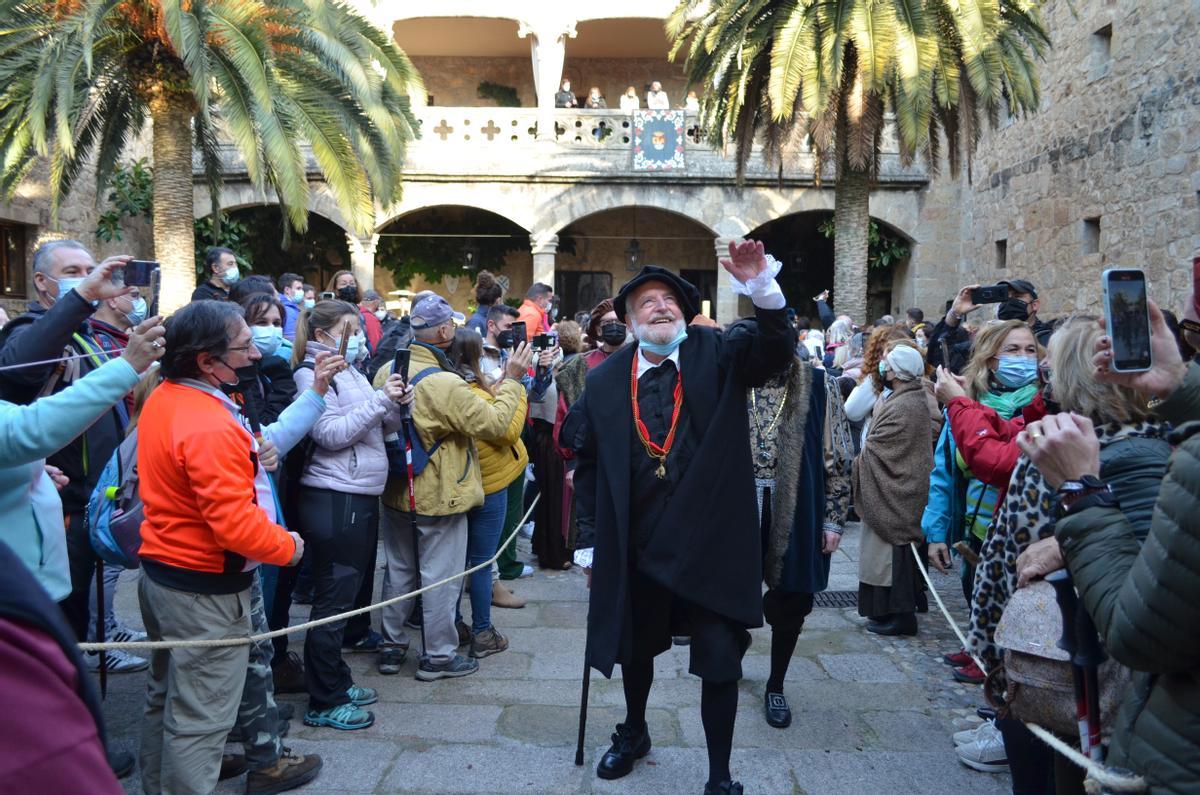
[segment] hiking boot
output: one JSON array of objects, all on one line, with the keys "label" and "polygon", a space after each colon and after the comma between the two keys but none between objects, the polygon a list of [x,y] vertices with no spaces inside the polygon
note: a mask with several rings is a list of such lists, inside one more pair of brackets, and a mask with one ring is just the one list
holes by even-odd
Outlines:
[{"label": "hiking boot", "polygon": [[[146,670],[149,666],[148,660],[118,649],[105,652],[103,664],[108,673],[128,673]],[[85,652],[83,656],[87,667],[89,671],[98,672],[101,666],[101,652]]]},{"label": "hiking boot", "polygon": [[303,720],[305,725],[315,727],[329,727],[346,731],[363,729],[372,725],[374,721],[374,714],[351,703],[346,703],[322,711],[311,710],[307,711]]},{"label": "hiking boot", "polygon": [[456,619],[455,626],[458,636],[458,646],[461,647],[470,644],[472,639],[472,634],[470,628],[460,619]]},{"label": "hiking boot", "polygon": [[493,607],[512,609],[519,609],[525,607],[527,601],[517,596],[499,581],[495,581],[493,584],[491,603]]},{"label": "hiking boot", "polygon": [[378,672],[382,675],[394,675],[399,673],[402,665],[406,658],[407,652],[407,648],[398,646],[385,647],[381,650],[377,659],[377,666]]},{"label": "hiking boot", "polygon": [[982,772],[995,773],[1007,772],[1009,765],[1003,741],[999,731],[993,731],[982,735],[972,742],[967,744],[958,746],[956,752],[959,761],[971,768]]},{"label": "hiking boot", "polygon": [[289,651],[283,659],[273,663],[272,669],[274,688],[274,694],[290,694],[307,693],[307,689],[304,666],[302,660],[296,652]]},{"label": "hiking boot", "polygon": [[958,682],[970,684],[981,684],[985,681],[986,676],[973,660],[967,665],[953,670],[953,678]]},{"label": "hiking boot", "polygon": [[483,658],[493,654],[505,651],[509,645],[507,639],[503,636],[492,626],[474,636],[471,642],[470,656],[477,659]]},{"label": "hiking boot", "polygon": [[440,664],[434,663],[426,656],[421,659],[416,674],[416,679],[420,681],[435,681],[441,679],[462,677],[475,673],[478,669],[478,661],[456,654],[451,660]]},{"label": "hiking boot", "polygon": [[244,756],[239,754],[223,754],[218,779],[220,781],[238,777],[247,771],[248,765]]},{"label": "hiking boot", "polygon": [[367,652],[374,653],[379,651],[383,643],[383,637],[377,632],[373,630],[368,630],[367,634],[360,639],[352,643],[343,643],[342,650],[347,653],[362,653]]},{"label": "hiking boot", "polygon": [[321,757],[314,754],[304,755],[294,754],[290,748],[284,747],[276,765],[266,769],[251,771],[247,779],[246,788],[247,795],[265,795],[282,792],[300,787],[316,778],[323,765]]},{"label": "hiking boot", "polygon": [[378,702],[378,697],[377,691],[371,688],[361,687],[357,685],[351,685],[347,692],[352,704],[359,707],[368,705]]}]

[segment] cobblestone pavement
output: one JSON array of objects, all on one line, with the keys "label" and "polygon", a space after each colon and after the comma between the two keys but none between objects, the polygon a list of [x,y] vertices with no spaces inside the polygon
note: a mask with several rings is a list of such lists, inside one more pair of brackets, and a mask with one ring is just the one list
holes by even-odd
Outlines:
[{"label": "cobblestone pavement", "polygon": [[[400,676],[382,677],[374,671],[374,655],[347,655],[358,683],[380,690],[374,727],[350,733],[304,727],[297,717],[285,743],[299,751],[321,753],[326,766],[308,791],[327,793],[701,793],[708,770],[699,713],[700,682],[687,673],[687,649],[675,648],[659,658],[647,717],[655,749],[628,777],[611,783],[596,779],[593,768],[608,744],[613,725],[623,717],[621,682],[592,674],[585,766],[573,766],[588,595],[581,572],[543,572],[509,585],[530,603],[522,610],[494,610],[493,620],[510,641],[510,650],[482,660],[479,673],[462,679],[425,683],[414,680],[415,660],[409,659]],[[884,639],[867,633],[855,609],[816,608],[801,637],[785,688],[795,716],[788,730],[768,728],[762,716],[762,689],[769,669],[769,634],[757,629],[745,661],[732,767],[748,793],[818,793],[825,795],[900,792],[947,793],[1008,793],[1009,777],[972,772],[955,760],[950,733],[979,723],[973,712],[982,699],[979,688],[955,684],[939,656],[959,645],[937,611],[921,616],[918,638]],[[105,711],[115,745],[136,752],[144,689],[143,673],[111,676]],[[833,563],[829,590],[857,591],[858,526],[852,524]],[[134,572],[124,574],[118,597],[118,612],[132,625],[139,625]],[[957,577],[935,576],[939,591],[961,622],[964,610]],[[218,793],[243,792],[244,778],[221,783]],[[283,696],[301,715],[306,703],[302,697]],[[128,792],[141,791],[137,774],[123,782]],[[297,605],[292,623],[304,621],[308,608]],[[520,540],[522,558],[529,558],[528,541]]]}]

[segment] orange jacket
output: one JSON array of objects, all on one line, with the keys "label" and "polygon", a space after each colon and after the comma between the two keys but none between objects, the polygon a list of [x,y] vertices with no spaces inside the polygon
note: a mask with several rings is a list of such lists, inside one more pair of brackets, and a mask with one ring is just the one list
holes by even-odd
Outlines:
[{"label": "orange jacket", "polygon": [[140,496],[145,507],[140,555],[153,579],[174,588],[214,593],[235,592],[249,586],[252,570],[247,572],[247,560],[282,565],[289,564],[297,545],[286,530],[272,522],[257,504],[254,481],[256,462],[250,436],[218,398],[191,386],[167,381],[151,394],[139,419],[138,464]]},{"label": "orange jacket", "polygon": [[519,315],[518,320],[526,323],[527,343],[531,343],[534,335],[541,334],[549,331],[549,325],[546,318],[546,313],[542,311],[535,302],[527,298],[518,309]]}]

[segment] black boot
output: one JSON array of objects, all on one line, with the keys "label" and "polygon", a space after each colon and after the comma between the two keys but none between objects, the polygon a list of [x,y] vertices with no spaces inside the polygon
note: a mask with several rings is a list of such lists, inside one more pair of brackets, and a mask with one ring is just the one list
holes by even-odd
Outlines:
[{"label": "black boot", "polygon": [[764,709],[766,721],[770,726],[777,728],[786,728],[791,725],[792,717],[790,707],[785,696],[781,693],[767,691],[764,696]]},{"label": "black boot", "polygon": [[716,784],[710,782],[705,785],[704,795],[743,795],[743,787],[740,782],[727,780]]},{"label": "black boot", "polygon": [[917,636],[918,628],[914,612],[894,614],[868,624],[868,631],[878,635],[891,636]]},{"label": "black boot", "polygon": [[600,778],[608,780],[621,778],[631,772],[635,760],[645,757],[651,749],[651,740],[648,733],[648,727],[644,724],[638,729],[634,729],[622,723],[616,725],[616,731],[612,736],[613,744],[603,756],[597,768],[597,774]]}]

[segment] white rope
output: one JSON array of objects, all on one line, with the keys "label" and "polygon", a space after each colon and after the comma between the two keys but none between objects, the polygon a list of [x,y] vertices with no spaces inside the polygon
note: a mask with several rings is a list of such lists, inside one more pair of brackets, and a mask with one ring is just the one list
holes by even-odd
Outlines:
[{"label": "white rope", "polygon": [[85,353],[62,356],[52,359],[30,362],[24,362],[0,367],[0,372],[18,369],[29,368],[50,365],[55,365],[72,360],[90,358],[94,356],[106,356],[111,357],[122,353],[127,349],[123,348],[118,348],[110,350],[105,350],[95,353]]},{"label": "white rope", "polygon": [[80,650],[87,652],[118,649],[127,651],[236,646],[247,645],[335,622],[376,610],[410,599],[491,566],[514,540],[536,506],[540,498],[540,493],[533,501],[520,521],[491,558],[471,568],[414,591],[367,606],[305,623],[251,636],[217,639],[169,641],[152,641],[93,643],[78,643]]},{"label": "white rope", "polygon": [[[1089,781],[1085,782],[1085,787],[1089,793],[1098,793],[1101,787],[1105,790],[1115,792],[1143,792],[1149,789],[1144,778],[1126,773],[1117,772],[1096,762],[1065,743],[1055,735],[1038,725],[1027,722],[1023,723],[1034,735],[1088,773]],[[927,586],[948,624],[976,664],[985,675],[989,672],[980,658],[970,651],[968,642],[942,600],[929,575],[915,543],[909,542],[910,549]]]}]

